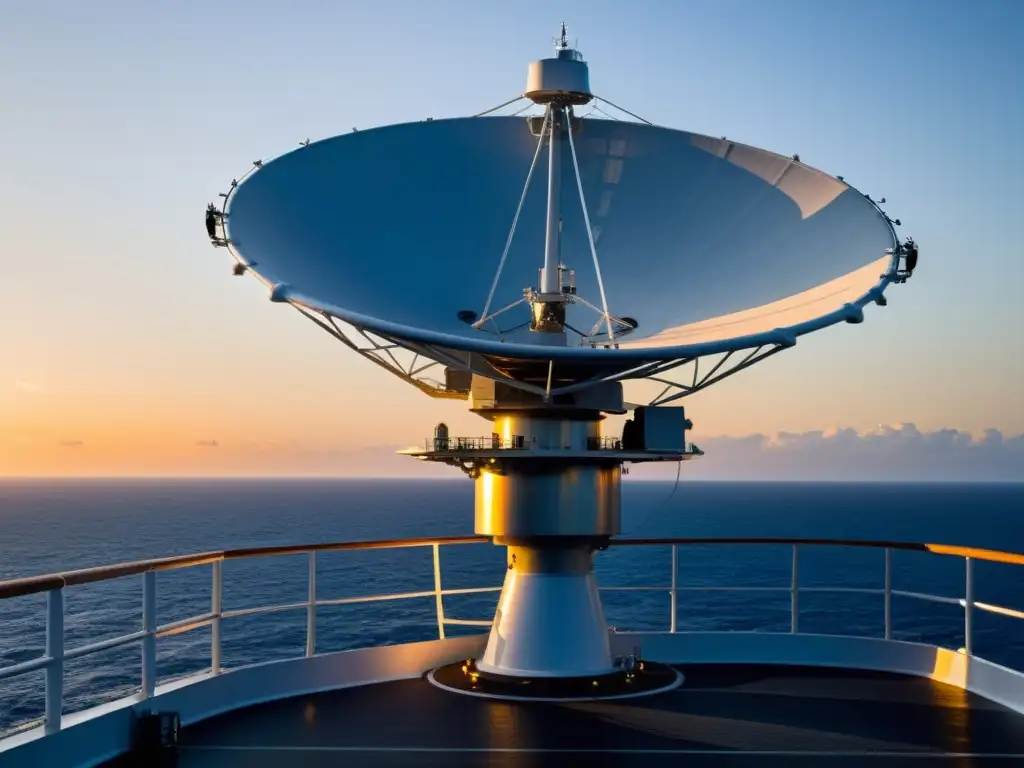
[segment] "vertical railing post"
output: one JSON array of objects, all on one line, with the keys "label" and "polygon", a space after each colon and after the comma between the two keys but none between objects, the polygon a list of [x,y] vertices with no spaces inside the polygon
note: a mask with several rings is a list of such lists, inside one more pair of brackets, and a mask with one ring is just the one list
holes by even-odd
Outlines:
[{"label": "vertical railing post", "polygon": [[798,589],[799,577],[799,547],[795,543],[792,548],[791,598],[791,633],[797,633],[799,629],[799,593]]},{"label": "vertical railing post", "polygon": [[884,637],[887,641],[892,639],[892,549],[887,547],[884,551],[884,557],[885,561],[884,570]]},{"label": "vertical railing post", "polygon": [[64,610],[63,587],[47,591],[47,615],[45,652],[49,660],[45,669],[45,708],[44,733],[51,734],[61,730],[63,687],[64,659]]},{"label": "vertical railing post", "polygon": [[223,575],[223,560],[215,560],[212,565],[211,602],[211,613],[213,617],[211,625],[211,674],[216,675],[220,673],[221,667],[222,635],[221,636],[222,613]]},{"label": "vertical railing post", "polygon": [[142,640],[142,694],[145,699],[151,698],[155,694],[156,680],[156,631],[157,627],[156,610],[156,571],[149,570],[143,573],[143,630],[145,634]]},{"label": "vertical railing post", "polygon": [[971,557],[965,557],[965,588],[964,613],[965,621],[964,625],[965,637],[965,650],[968,656],[973,654],[973,617],[974,595],[973,560]]},{"label": "vertical railing post", "polygon": [[678,545],[673,544],[671,547],[671,567],[672,567],[670,587],[671,602],[670,609],[670,633],[677,633],[677,590],[678,586],[677,582],[678,566]]},{"label": "vertical railing post", "polygon": [[446,638],[444,620],[443,596],[439,548],[439,544],[435,542],[432,546],[433,554],[434,585],[438,631],[439,639],[443,640]]},{"label": "vertical railing post", "polygon": [[306,657],[313,657],[316,652],[316,628],[317,590],[317,565],[316,550],[311,550],[308,555],[308,586],[307,609],[307,626]]}]

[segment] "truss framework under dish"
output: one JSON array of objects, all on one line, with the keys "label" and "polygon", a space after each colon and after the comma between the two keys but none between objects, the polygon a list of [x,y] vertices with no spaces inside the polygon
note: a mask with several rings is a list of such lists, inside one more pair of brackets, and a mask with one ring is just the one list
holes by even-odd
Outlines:
[{"label": "truss framework under dish", "polygon": [[[325,311],[311,308],[294,301],[288,301],[300,313],[354,351],[432,397],[446,399],[467,399],[468,392],[449,389],[442,379],[431,375],[441,366],[498,380],[512,387],[543,396],[547,399],[605,383],[633,379],[644,379],[664,386],[658,395],[645,404],[650,406],[663,405],[698,392],[787,348],[793,344],[763,344],[741,350],[728,351],[716,356],[694,356],[644,362],[627,370],[606,375],[600,374],[572,384],[556,387],[550,386],[560,361],[548,361],[549,368],[548,387],[541,387],[517,380],[504,374],[488,361],[485,355],[402,339],[392,339],[377,333],[350,325]],[[665,376],[670,372],[678,375],[686,372],[685,380],[675,381]],[[711,357],[718,357],[713,363],[702,369],[700,362]]]}]

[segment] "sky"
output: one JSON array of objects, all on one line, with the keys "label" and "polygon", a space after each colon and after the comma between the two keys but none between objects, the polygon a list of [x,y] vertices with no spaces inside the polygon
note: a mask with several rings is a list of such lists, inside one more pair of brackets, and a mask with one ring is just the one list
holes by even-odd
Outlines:
[{"label": "sky", "polygon": [[589,63],[594,91],[655,123],[730,138],[791,155],[888,200],[886,208],[922,246],[921,265],[910,284],[892,289],[888,308],[869,310],[864,325],[835,327],[685,402],[706,458],[683,469],[695,477],[864,477],[1024,479],[1024,301],[1024,198],[1017,186],[1024,175],[1024,4],[998,0],[806,1],[520,0],[516,3],[398,0],[265,2],[4,0],[0,13],[0,476],[415,474],[430,471],[392,451],[421,441],[441,419],[457,434],[488,433],[488,426],[459,403],[434,401],[351,353],[292,310],[271,303],[257,281],[231,278],[229,256],[211,247],[200,224],[200,211],[255,161],[352,128],[479,112],[522,92],[528,62],[551,54],[550,41],[563,19]]}]

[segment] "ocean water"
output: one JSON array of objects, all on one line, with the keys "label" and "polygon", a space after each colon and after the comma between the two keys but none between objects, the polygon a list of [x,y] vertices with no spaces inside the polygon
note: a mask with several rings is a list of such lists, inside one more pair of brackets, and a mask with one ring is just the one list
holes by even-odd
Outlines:
[{"label": "ocean water", "polygon": [[[473,484],[459,479],[448,481],[0,481],[0,580],[125,561],[224,548],[472,534]],[[806,537],[946,543],[1024,552],[1024,485],[773,483],[625,483],[622,537]],[[435,638],[437,631],[433,597],[326,607],[317,611],[319,652]],[[318,597],[325,599],[433,589],[430,548],[324,553],[318,556]],[[792,554],[787,546],[719,545],[680,548],[679,586],[789,587]],[[141,575],[110,582],[72,587],[66,590],[66,647],[70,649],[141,629]],[[681,591],[678,629],[789,631],[789,592]],[[225,562],[223,608],[229,610],[305,601],[307,561],[302,555]],[[223,665],[227,668],[302,654],[305,643],[305,611],[293,611],[236,617],[223,623]],[[138,643],[66,662],[65,713],[138,691],[141,661]],[[883,636],[883,608],[881,595],[809,592],[800,597],[800,630]],[[800,553],[800,587],[883,587],[883,551],[815,546]],[[45,597],[36,595],[0,601],[0,668],[29,660],[44,652]],[[961,607],[894,597],[893,614],[895,636],[959,649],[964,643]],[[964,595],[964,564],[960,558],[896,551],[893,557],[893,588],[956,597]],[[614,548],[599,555],[597,569],[601,586],[669,585],[669,547]],[[209,611],[211,572],[209,565],[157,574],[158,624],[164,624]],[[499,586],[504,574],[503,551],[486,544],[442,548],[444,588]],[[622,630],[668,629],[668,594],[630,591],[603,594],[608,623]],[[1024,669],[1024,621],[978,612],[975,617],[974,652],[997,662]],[[205,628],[159,640],[157,648],[159,681],[201,671],[209,666],[210,630]],[[0,730],[40,717],[43,707],[42,671],[0,681]],[[979,562],[975,570],[975,599],[1024,610],[1024,567]],[[449,618],[491,619],[497,593],[446,597],[444,610]]]}]

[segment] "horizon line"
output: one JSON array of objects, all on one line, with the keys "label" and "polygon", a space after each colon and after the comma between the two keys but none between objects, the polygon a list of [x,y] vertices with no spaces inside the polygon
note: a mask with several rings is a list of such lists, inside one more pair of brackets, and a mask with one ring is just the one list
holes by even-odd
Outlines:
[{"label": "horizon line", "polygon": [[[0,475],[0,483],[11,481],[54,482],[81,481],[85,482],[100,481],[254,481],[258,482],[273,481],[384,481],[453,482],[468,479],[456,476],[427,477],[412,475],[372,475],[356,476],[334,475]],[[801,478],[691,478],[686,480],[670,478],[642,478],[623,478],[622,483],[676,483],[680,484],[707,483],[771,483],[889,484],[999,485],[1024,484],[1024,478],[961,479],[931,478],[844,478],[828,477],[812,479]]]}]

